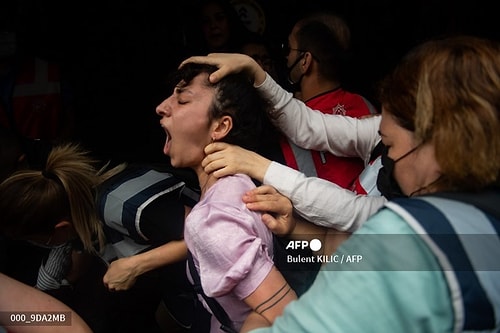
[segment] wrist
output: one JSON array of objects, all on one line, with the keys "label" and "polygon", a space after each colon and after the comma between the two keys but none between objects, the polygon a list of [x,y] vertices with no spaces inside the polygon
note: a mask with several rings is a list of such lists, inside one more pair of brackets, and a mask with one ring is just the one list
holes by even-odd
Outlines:
[{"label": "wrist", "polygon": [[122,261],[123,259],[127,260],[127,266],[129,271],[132,275],[136,277],[142,274],[148,270],[145,266],[145,261],[141,259],[142,254],[138,254],[129,257],[123,258],[122,257]]},{"label": "wrist", "polygon": [[290,235],[294,234],[294,232],[297,226],[297,217],[295,212],[294,211],[291,215],[290,220],[289,227],[287,231],[286,236],[290,236]]},{"label": "wrist", "polygon": [[267,170],[271,162],[271,161],[264,157],[256,153],[252,153],[254,155],[252,159],[253,163],[249,168],[250,169],[248,174],[253,178],[262,183],[264,181],[264,177]]},{"label": "wrist", "polygon": [[256,62],[254,67],[253,65],[252,75],[254,79],[254,87],[256,87],[256,88],[262,85],[264,82],[267,76],[267,74]]}]

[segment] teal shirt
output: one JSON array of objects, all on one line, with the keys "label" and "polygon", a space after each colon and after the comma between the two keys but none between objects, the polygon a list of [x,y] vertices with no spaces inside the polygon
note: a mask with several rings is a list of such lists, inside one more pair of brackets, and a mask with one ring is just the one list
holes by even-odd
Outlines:
[{"label": "teal shirt", "polygon": [[317,333],[344,332],[353,333],[382,332],[386,333],[395,332],[451,332],[453,325],[453,311],[446,281],[434,256],[430,250],[401,217],[388,209],[383,209],[373,216],[338,249],[331,261],[339,261],[325,264],[311,287],[300,299],[289,304],[286,308],[284,314],[277,319],[272,327],[253,330],[250,333],[299,333],[304,332]]}]

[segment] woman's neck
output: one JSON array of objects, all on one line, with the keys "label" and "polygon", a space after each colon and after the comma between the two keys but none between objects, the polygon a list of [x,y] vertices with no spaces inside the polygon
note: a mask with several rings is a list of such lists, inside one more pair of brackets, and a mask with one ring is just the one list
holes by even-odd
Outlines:
[{"label": "woman's neck", "polygon": [[201,196],[204,196],[207,191],[217,180],[218,179],[211,174],[209,174],[205,173],[202,169],[202,171],[197,172],[199,183],[200,188],[201,192]]}]

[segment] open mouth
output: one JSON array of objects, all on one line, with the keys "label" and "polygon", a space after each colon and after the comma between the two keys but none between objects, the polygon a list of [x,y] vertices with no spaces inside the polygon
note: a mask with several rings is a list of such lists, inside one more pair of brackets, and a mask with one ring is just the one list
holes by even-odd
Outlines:
[{"label": "open mouth", "polygon": [[163,150],[164,154],[167,155],[169,154],[171,142],[171,138],[169,133],[166,128],[164,128],[166,136],[165,142]]}]

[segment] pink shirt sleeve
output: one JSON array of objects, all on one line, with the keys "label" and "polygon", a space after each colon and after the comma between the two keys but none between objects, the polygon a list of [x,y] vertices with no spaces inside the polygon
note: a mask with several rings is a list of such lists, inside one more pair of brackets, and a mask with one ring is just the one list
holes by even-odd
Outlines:
[{"label": "pink shirt sleeve", "polygon": [[240,299],[244,299],[254,291],[262,282],[273,266],[272,255],[272,235],[262,222],[260,214],[248,210],[241,200],[243,193],[249,190],[253,184],[250,180],[240,177],[227,177],[218,181],[207,193],[205,197],[190,214],[186,223],[186,229],[188,245],[198,265],[203,289],[208,296],[217,297],[232,293]]}]

